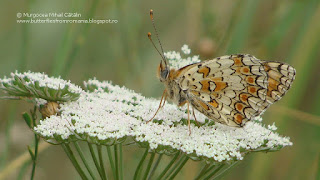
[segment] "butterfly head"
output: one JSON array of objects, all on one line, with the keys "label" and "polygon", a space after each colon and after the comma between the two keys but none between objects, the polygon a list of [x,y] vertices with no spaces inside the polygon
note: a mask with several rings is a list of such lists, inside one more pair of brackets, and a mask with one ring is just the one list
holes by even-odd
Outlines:
[{"label": "butterfly head", "polygon": [[[163,82],[167,80],[169,76],[170,71],[169,67],[165,64],[164,65],[163,61],[162,59],[158,67],[157,75],[160,81]],[[166,62],[165,60],[164,62]]]}]

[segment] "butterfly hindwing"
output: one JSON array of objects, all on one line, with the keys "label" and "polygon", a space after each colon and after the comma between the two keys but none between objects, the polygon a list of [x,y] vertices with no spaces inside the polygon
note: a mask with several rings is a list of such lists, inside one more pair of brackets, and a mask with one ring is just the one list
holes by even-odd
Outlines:
[{"label": "butterfly hindwing", "polygon": [[291,85],[295,75],[295,71],[293,67],[287,64],[278,62],[262,61],[250,55],[231,55],[229,56],[223,56],[196,64],[184,71],[177,80],[182,90],[186,91],[187,98],[195,108],[210,118],[219,122],[232,126],[243,126],[245,122],[263,113],[269,105],[279,100],[287,91]]}]

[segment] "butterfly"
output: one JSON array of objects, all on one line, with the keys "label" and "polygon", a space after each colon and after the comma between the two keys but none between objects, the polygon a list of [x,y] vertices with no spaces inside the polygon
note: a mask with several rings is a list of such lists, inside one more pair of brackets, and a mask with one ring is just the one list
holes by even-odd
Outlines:
[{"label": "butterfly", "polygon": [[[164,84],[165,88],[157,113],[161,106],[162,101],[167,99],[179,106],[188,105],[188,123],[190,132],[189,104],[195,109],[202,113],[210,119],[220,123],[235,127],[240,127],[244,126],[246,122],[262,114],[269,106],[282,98],[290,88],[295,78],[296,71],[292,66],[283,62],[269,61],[261,60],[249,54],[240,54],[223,56],[197,63],[187,65],[177,70],[170,67],[168,61],[164,55],[161,55],[160,51],[156,48],[162,58],[158,66],[157,75],[159,80]],[[158,36],[153,19],[153,12],[151,9],[150,15],[157,37]],[[148,36],[154,46],[151,37],[151,32]],[[161,51],[163,52],[160,41]]]}]

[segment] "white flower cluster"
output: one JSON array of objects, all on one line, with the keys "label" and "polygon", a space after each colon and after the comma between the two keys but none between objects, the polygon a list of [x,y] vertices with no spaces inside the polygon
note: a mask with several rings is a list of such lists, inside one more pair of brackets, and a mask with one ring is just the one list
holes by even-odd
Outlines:
[{"label": "white flower cluster", "polygon": [[[179,69],[187,65],[200,62],[199,55],[194,55],[196,56],[190,57],[182,58],[180,52],[173,51],[169,51],[164,53],[165,57],[168,59],[170,67],[175,69]],[[183,53],[187,55],[190,54],[191,51],[187,45],[183,45],[183,46],[181,49]]]},{"label": "white flower cluster", "polygon": [[66,86],[70,87],[69,88],[69,91],[73,93],[79,93],[83,91],[79,86],[75,85],[69,81],[64,80],[59,77],[57,78],[53,77],[49,77],[47,74],[41,73],[36,73],[28,71],[29,72],[19,73],[20,72],[11,73],[11,78],[9,78],[6,80],[5,81],[13,80],[14,75],[15,76],[18,76],[19,78],[24,79],[26,78],[30,80],[26,82],[27,85],[32,84],[36,83],[34,82],[39,82],[39,86],[42,87],[46,87],[58,90],[61,89],[62,89]]},{"label": "white flower cluster", "polygon": [[[28,71],[30,72],[18,73],[20,72],[11,73],[11,77],[7,78],[0,79],[0,88],[9,94],[13,96],[24,96],[36,98],[40,98],[48,100],[56,100],[61,101],[76,100],[81,92],[84,91],[80,87],[73,84],[69,81],[64,80],[60,78],[50,77],[43,73],[36,73]],[[41,104],[37,99],[37,104]]]},{"label": "white flower cluster", "polygon": [[[218,162],[232,160],[236,159],[240,161],[243,157],[242,151],[254,151],[260,148],[269,149],[291,145],[289,138],[279,136],[278,134],[256,122],[249,122],[242,128],[237,128],[231,127],[217,123],[210,126],[206,124],[200,127],[191,124],[192,134],[189,136],[188,126],[179,122],[183,119],[187,119],[186,109],[168,103],[160,110],[154,119],[163,121],[160,123],[154,122],[146,123],[155,113],[159,104],[159,100],[144,97],[139,94],[127,89],[123,87],[115,86],[108,82],[100,82],[94,79],[84,83],[86,87],[93,86],[97,89],[93,92],[82,92],[78,101],[66,102],[60,105],[61,116],[52,116],[46,119],[42,120],[38,126],[34,128],[36,132],[49,139],[57,135],[66,140],[72,136],[85,137],[85,139],[92,139],[96,138],[100,143],[107,140],[114,139],[120,139],[127,136],[133,137],[137,142],[148,142],[151,149],[156,149],[165,146],[190,154],[194,154],[199,157],[208,158]],[[198,121],[205,122],[206,117],[196,111],[196,116]]]},{"label": "white flower cluster", "polygon": [[[131,137],[137,142],[141,144],[147,143],[149,147],[157,152],[163,152],[164,148],[177,151],[181,151],[191,156],[219,162],[233,160],[241,160],[244,154],[251,151],[259,151],[278,150],[285,146],[292,145],[288,137],[282,137],[275,132],[276,128],[274,124],[266,128],[259,122],[262,120],[260,116],[255,121],[247,122],[243,128],[239,128],[231,127],[217,123],[214,124],[198,111],[195,111],[195,116],[202,126],[198,127],[193,123],[191,125],[191,135],[189,135],[189,130],[185,122],[188,118],[186,107],[181,107],[168,103],[159,111],[152,122],[147,123],[153,116],[159,105],[159,100],[151,98],[147,98],[131,90],[111,84],[110,82],[101,82],[95,79],[90,80],[84,83],[86,91],[68,81],[63,80],[59,78],[52,78],[42,73],[37,73],[27,72],[22,74],[17,72],[12,74],[12,78],[5,78],[0,80],[0,84],[8,83],[12,83],[17,76],[27,81],[21,81],[21,83],[27,83],[40,84],[33,87],[49,87],[55,89],[61,89],[68,86],[71,92],[77,93],[80,97],[75,101],[60,102],[60,109],[59,115],[53,115],[41,121],[33,130],[48,140],[66,141],[77,140],[84,140],[100,144],[111,145],[119,142],[127,137]],[[188,57],[183,60],[178,52],[169,52],[164,54],[169,60],[172,66],[176,68],[180,68],[191,63],[195,63],[200,61],[198,56]],[[190,53],[187,46],[183,46],[182,50],[185,54]],[[46,102],[40,99],[36,99],[36,104],[42,104]],[[194,121],[193,115],[190,114],[191,121]],[[0,87],[4,89],[7,87]]]},{"label": "white flower cluster", "polygon": [[181,49],[183,53],[187,55],[191,53],[191,51],[188,46],[189,45],[184,44],[186,45],[183,45]]}]

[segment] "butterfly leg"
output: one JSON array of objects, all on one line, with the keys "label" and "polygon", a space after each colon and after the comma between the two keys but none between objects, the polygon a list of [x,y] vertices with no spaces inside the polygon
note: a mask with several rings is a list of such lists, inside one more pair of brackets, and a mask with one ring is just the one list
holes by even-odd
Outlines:
[{"label": "butterfly leg", "polygon": [[164,101],[163,106],[162,104],[163,98],[164,100],[165,101],[167,96],[166,93],[166,88],[163,93],[160,101],[159,106],[156,112],[151,119],[146,122],[148,123],[153,120],[156,115],[161,108],[162,107],[163,107],[165,103]]},{"label": "butterfly leg", "polygon": [[187,103],[187,107],[188,121],[189,135],[190,137],[191,133],[191,129],[190,122],[190,116],[189,107],[189,103],[190,102],[186,101]]},{"label": "butterfly leg", "polygon": [[[165,94],[164,99],[164,101],[162,106],[163,108],[166,102],[167,96],[167,95],[168,94]],[[166,91],[166,90],[165,89],[165,91]]]},{"label": "butterfly leg", "polygon": [[192,105],[193,113],[193,115],[196,123],[199,128],[200,126],[200,125],[196,118],[194,108]]}]

